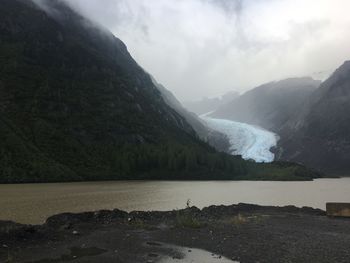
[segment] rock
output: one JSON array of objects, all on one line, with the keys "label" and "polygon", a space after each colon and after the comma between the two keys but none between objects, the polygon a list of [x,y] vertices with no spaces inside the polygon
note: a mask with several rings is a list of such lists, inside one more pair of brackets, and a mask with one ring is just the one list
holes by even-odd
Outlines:
[{"label": "rock", "polygon": [[148,257],[153,257],[154,258],[160,256],[158,254],[154,253],[150,253],[149,252]]},{"label": "rock", "polygon": [[153,246],[161,246],[163,245],[157,242],[149,241],[145,243],[148,245]]},{"label": "rock", "polygon": [[79,232],[75,230],[71,233],[74,235],[79,235]]},{"label": "rock", "polygon": [[67,230],[71,229],[72,226],[69,222],[68,224],[66,224],[59,228],[62,230]]}]

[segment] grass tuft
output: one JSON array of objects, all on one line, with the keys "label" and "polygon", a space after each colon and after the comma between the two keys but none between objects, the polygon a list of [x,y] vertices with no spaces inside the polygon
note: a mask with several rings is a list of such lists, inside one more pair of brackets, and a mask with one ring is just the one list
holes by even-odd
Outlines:
[{"label": "grass tuft", "polygon": [[193,214],[190,208],[191,201],[189,198],[186,202],[186,209],[181,211],[179,210],[177,210],[176,217],[176,225],[177,227],[196,228],[200,228],[204,226],[204,224],[199,221]]}]

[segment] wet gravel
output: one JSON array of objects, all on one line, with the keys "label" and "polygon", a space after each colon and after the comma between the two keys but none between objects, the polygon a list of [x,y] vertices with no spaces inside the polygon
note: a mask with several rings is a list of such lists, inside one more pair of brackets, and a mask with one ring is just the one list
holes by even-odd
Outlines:
[{"label": "wet gravel", "polygon": [[[297,208],[292,206],[282,207],[267,207],[244,204],[226,206],[212,206],[201,210],[193,207],[178,211],[160,212],[135,212],[127,213],[119,210],[91,212],[76,214],[62,214],[51,217],[43,225],[33,226],[16,224],[12,222],[0,222],[0,262],[85,262],[159,262],[180,252],[172,246],[167,246],[163,244],[170,244],[182,247],[205,250],[216,255],[238,262],[270,262],[315,262],[320,263],[327,262],[350,263],[350,219],[342,218],[330,218],[326,216],[324,211],[310,208]],[[177,262],[186,262],[180,257]]]}]

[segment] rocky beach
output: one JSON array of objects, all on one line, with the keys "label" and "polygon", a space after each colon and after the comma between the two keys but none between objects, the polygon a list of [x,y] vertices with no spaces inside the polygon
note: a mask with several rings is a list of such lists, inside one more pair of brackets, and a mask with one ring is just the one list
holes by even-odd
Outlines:
[{"label": "rocky beach", "polygon": [[0,262],[30,262],[34,263],[59,262],[177,262],[295,262],[348,262],[350,255],[350,219],[333,218],[327,217],[324,211],[307,207],[299,208],[292,206],[279,207],[239,204],[227,206],[212,206],[201,209],[189,206],[185,209],[165,212],[150,212],[136,211],[128,213],[117,209],[81,213],[77,214],[67,213],[52,216],[42,225],[25,225],[2,221],[0,225]]}]

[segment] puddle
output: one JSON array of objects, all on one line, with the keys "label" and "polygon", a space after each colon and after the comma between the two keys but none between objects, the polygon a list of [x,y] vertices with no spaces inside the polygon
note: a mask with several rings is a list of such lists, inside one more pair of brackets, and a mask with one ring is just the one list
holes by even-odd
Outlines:
[{"label": "puddle", "polygon": [[147,244],[153,246],[161,247],[168,252],[160,256],[160,260],[156,262],[163,263],[180,263],[178,262],[185,263],[239,263],[238,261],[234,261],[224,257],[204,250],[192,248],[178,246],[152,242],[158,245],[154,245],[149,242]]}]

